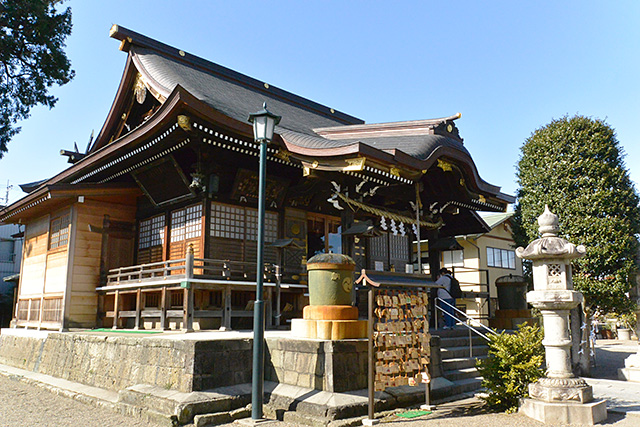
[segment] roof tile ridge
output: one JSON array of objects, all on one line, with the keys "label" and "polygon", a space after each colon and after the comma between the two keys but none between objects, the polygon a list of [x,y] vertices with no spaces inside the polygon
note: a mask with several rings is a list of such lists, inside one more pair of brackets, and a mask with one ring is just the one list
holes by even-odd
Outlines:
[{"label": "roof tile ridge", "polygon": [[410,136],[429,135],[433,134],[436,127],[441,124],[453,121],[461,117],[460,112],[452,116],[432,119],[427,119],[404,121],[347,125],[317,128],[312,130],[319,135],[331,139],[349,139],[361,137],[387,137],[407,135]]}]

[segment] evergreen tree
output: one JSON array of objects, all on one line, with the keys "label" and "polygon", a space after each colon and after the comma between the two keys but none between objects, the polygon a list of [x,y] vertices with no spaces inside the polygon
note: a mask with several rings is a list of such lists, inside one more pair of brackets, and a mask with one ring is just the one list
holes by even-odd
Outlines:
[{"label": "evergreen tree", "polygon": [[56,6],[61,0],[0,0],[0,159],[7,150],[7,145],[11,138],[21,130],[14,126],[17,121],[27,118],[32,107],[41,104],[52,108],[58,99],[48,93],[48,88],[55,84],[62,85],[70,81],[75,74],[70,67],[70,63],[63,50],[66,38],[71,32],[71,12],[70,7],[58,14]]},{"label": "evergreen tree", "polygon": [[518,184],[514,237],[518,246],[524,246],[539,237],[537,218],[543,211],[546,203],[560,219],[560,232],[572,243],[585,245],[588,255],[573,262],[574,281],[575,289],[584,293],[586,310],[591,313],[595,311],[623,313],[632,310],[632,301],[625,295],[634,284],[637,270],[638,236],[640,232],[640,215],[639,198],[623,161],[623,154],[612,128],[603,121],[581,116],[560,118],[537,130],[525,141],[517,168]]}]

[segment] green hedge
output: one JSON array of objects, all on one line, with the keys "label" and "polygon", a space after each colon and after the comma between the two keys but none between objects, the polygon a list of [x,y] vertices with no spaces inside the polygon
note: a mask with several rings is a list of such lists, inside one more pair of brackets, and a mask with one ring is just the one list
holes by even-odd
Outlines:
[{"label": "green hedge", "polygon": [[489,354],[486,359],[478,361],[477,366],[480,373],[483,377],[482,385],[488,390],[488,395],[482,398],[492,409],[509,412],[515,412],[518,407],[519,399],[528,396],[528,385],[544,375],[543,363],[544,359],[544,348],[542,344],[543,332],[538,326],[524,326],[520,325],[516,333],[507,333],[503,332],[498,335],[492,336],[489,345]]}]

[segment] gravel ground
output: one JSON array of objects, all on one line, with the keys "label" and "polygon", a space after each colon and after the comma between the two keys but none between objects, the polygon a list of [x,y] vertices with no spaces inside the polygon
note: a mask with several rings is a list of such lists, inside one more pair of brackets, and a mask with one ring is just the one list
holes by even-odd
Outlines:
[{"label": "gravel ground", "polygon": [[119,427],[123,426],[140,427],[158,427],[155,425],[119,414],[109,409],[96,407],[65,397],[54,394],[48,390],[0,375],[0,426],[5,427],[23,426],[70,427]]},{"label": "gravel ground", "polygon": [[[54,394],[42,388],[0,375],[0,427],[25,426],[49,426],[118,427],[122,426],[141,427],[158,427],[157,425],[119,414],[105,408],[99,408],[65,397]],[[383,418],[381,424],[397,427],[439,427],[537,427],[545,425],[518,414],[488,413],[483,409],[480,401],[475,398],[440,405],[432,414],[408,420],[392,415]],[[640,418],[615,414],[611,414],[603,424],[621,427],[635,427],[640,425]],[[261,424],[260,425],[278,427],[300,427],[296,424],[279,422]],[[239,424],[226,424],[227,427],[237,427]]]}]

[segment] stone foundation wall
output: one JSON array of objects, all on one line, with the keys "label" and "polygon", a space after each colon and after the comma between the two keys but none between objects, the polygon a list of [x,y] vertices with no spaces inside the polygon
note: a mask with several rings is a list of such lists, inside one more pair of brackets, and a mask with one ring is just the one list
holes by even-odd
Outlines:
[{"label": "stone foundation wall", "polygon": [[[252,338],[239,338],[199,340],[193,339],[170,339],[143,335],[113,336],[4,329],[0,335],[0,363],[110,390],[121,390],[136,384],[147,384],[184,392],[199,391],[225,386],[250,383],[252,379]],[[343,392],[367,388],[367,343],[366,339],[332,341],[299,339],[284,337],[270,337],[265,339],[265,380],[331,392]],[[432,337],[432,377],[440,376],[439,337]]]},{"label": "stone foundation wall", "polygon": [[85,384],[112,390],[120,390],[136,384],[148,384],[185,392],[197,391],[224,386],[251,382],[251,368],[252,346],[250,339],[219,340],[212,341],[174,340],[145,337],[104,336],[67,333],[34,333],[35,337],[16,335],[9,333],[0,334],[0,363]]},{"label": "stone foundation wall", "polygon": [[352,340],[330,341],[283,338],[266,338],[267,345],[265,371],[265,380],[333,392],[339,392],[362,389],[367,387],[367,340]]},{"label": "stone foundation wall", "polygon": [[117,336],[113,337],[63,333],[50,333],[45,337],[40,339],[4,334],[0,335],[0,363],[73,381],[112,390],[120,390],[135,384],[145,383],[182,391],[191,391],[193,386],[194,342]]}]

